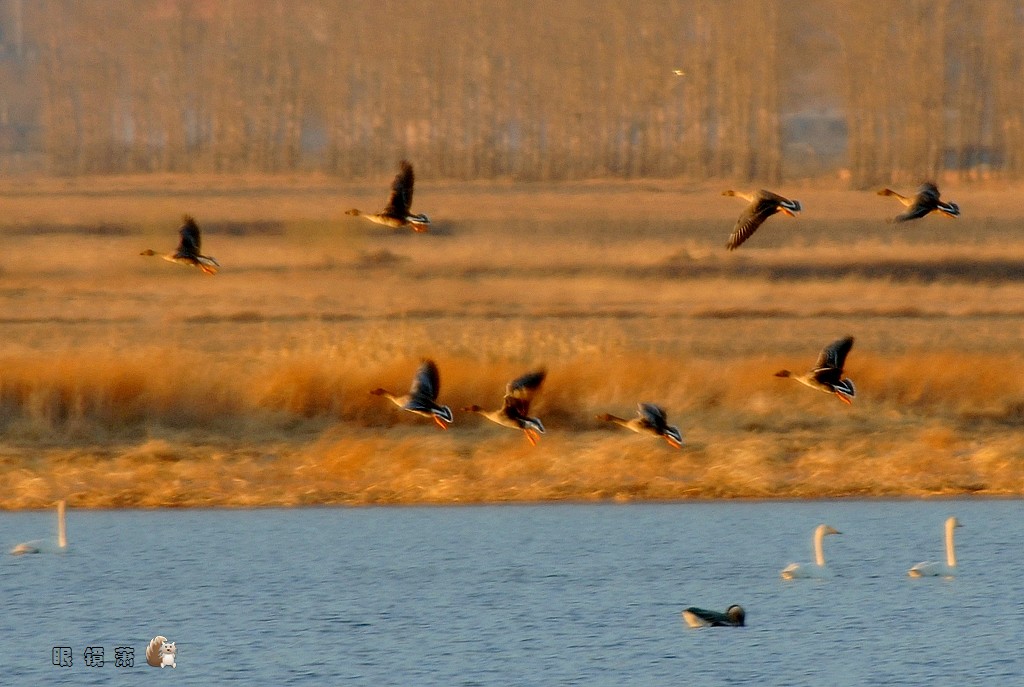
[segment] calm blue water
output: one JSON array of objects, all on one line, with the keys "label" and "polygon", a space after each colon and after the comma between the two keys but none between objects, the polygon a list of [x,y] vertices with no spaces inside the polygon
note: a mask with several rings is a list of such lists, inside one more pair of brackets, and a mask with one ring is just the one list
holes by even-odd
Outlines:
[{"label": "calm blue water", "polygon": [[[68,511],[69,551],[0,559],[0,684],[135,684],[160,679],[167,684],[374,685],[865,685],[1023,684],[1024,576],[1020,574],[1024,544],[1024,502],[1020,501],[822,502],[207,511]],[[782,581],[777,573],[787,562],[811,560],[811,530],[822,521],[844,532],[825,540],[826,558],[838,577],[823,581]],[[914,562],[943,558],[942,521],[953,513],[964,525],[956,533],[961,574],[955,579],[909,579],[905,572]],[[748,628],[688,629],[679,612],[689,604],[722,610],[734,602],[746,607]],[[43,536],[56,528],[52,513],[0,514],[0,547]],[[157,633],[177,642],[177,668],[160,670],[145,666],[144,647]],[[135,668],[114,668],[114,647],[135,646]],[[62,668],[50,664],[52,646],[72,646],[74,665]],[[87,646],[104,646],[105,667],[86,667],[81,654]]]}]

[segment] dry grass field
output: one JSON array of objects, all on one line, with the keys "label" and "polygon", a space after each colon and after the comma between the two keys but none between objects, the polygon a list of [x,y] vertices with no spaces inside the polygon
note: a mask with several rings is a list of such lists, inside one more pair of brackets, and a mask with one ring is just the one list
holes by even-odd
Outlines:
[{"label": "dry grass field", "polygon": [[[0,194],[0,508],[39,508],[65,497],[71,507],[152,507],[865,496],[1024,495],[1024,236],[1021,226],[1024,191],[990,186],[942,188],[964,211],[959,221],[933,216],[897,227],[884,221],[901,209],[891,198],[818,186],[775,189],[805,204],[800,218],[774,217],[735,254],[723,245],[743,204],[719,195],[722,186],[691,187],[669,181],[559,185],[419,184],[413,209],[432,216],[432,234],[398,233],[343,214],[346,208],[377,209],[391,180],[348,186],[327,178],[109,178],[3,181]],[[508,378],[542,364],[550,373],[534,408],[549,430],[535,449],[521,435],[459,410],[472,403],[497,407]],[[858,338],[846,366],[859,391],[852,407],[771,374],[780,368],[808,369],[822,345],[847,333]],[[455,422],[446,432],[367,393],[379,385],[403,392],[422,357],[438,360],[442,401],[455,409]],[[224,266],[217,277],[137,254],[144,248],[172,251],[181,213],[193,213],[204,230],[204,250]],[[638,400],[662,403],[686,440],[682,449],[597,422],[597,413],[632,414]]]}]

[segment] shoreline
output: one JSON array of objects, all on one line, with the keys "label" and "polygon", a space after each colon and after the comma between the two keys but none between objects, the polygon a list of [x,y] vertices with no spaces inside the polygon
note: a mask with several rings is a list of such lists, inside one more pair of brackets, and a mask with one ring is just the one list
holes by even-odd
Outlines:
[{"label": "shoreline", "polygon": [[[735,504],[832,502],[837,501],[872,503],[981,501],[1024,501],[1024,495],[967,493],[960,494],[909,496],[862,496],[858,495],[807,497],[741,497],[656,499],[642,500],[574,500],[524,501],[436,502],[350,503],[238,505],[184,505],[144,506],[66,506],[71,511],[227,511],[231,512],[248,511],[310,509],[372,509],[379,508],[412,509],[456,508],[463,509],[506,507],[541,507],[608,506],[612,507]],[[7,508],[0,506],[0,513],[48,513],[56,507],[55,502],[49,506],[18,508]]]}]

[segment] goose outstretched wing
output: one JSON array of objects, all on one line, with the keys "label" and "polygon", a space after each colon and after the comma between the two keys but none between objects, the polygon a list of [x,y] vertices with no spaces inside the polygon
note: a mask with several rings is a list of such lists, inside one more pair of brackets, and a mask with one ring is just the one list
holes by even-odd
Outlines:
[{"label": "goose outstretched wing", "polygon": [[938,188],[932,182],[925,182],[921,186],[908,206],[907,211],[893,218],[893,222],[903,222],[924,217],[936,209],[939,205],[940,194]]},{"label": "goose outstretched wing", "polygon": [[823,348],[817,360],[815,367],[815,372],[826,370],[835,370],[841,373],[845,364],[846,357],[851,349],[854,342],[854,337],[848,336],[833,342],[824,348]]},{"label": "goose outstretched wing", "polygon": [[504,399],[504,409],[514,411],[523,416],[528,413],[531,401],[546,377],[546,371],[542,369],[527,373],[509,382],[506,388]]},{"label": "goose outstretched wing", "polygon": [[409,395],[413,398],[424,398],[434,401],[438,397],[439,391],[439,374],[438,369],[434,361],[428,359],[423,361],[417,371],[410,388]]},{"label": "goose outstretched wing", "polygon": [[193,256],[198,255],[200,251],[201,241],[200,229],[192,217],[187,215],[183,217],[183,224],[179,230],[180,240],[177,251],[179,255]]},{"label": "goose outstretched wing", "polygon": [[656,430],[664,431],[667,424],[667,417],[665,411],[659,406],[655,404],[641,403],[638,406],[638,415],[647,425]]},{"label": "goose outstretched wing", "polygon": [[801,204],[797,201],[793,201],[767,190],[760,190],[752,201],[744,210],[739,217],[729,238],[726,247],[730,250],[734,250],[744,243],[766,220],[782,208],[799,211]]},{"label": "goose outstretched wing", "polygon": [[400,163],[400,170],[393,180],[391,193],[388,204],[384,212],[395,217],[405,217],[409,212],[412,203],[414,183],[414,172],[411,163],[403,159]]}]

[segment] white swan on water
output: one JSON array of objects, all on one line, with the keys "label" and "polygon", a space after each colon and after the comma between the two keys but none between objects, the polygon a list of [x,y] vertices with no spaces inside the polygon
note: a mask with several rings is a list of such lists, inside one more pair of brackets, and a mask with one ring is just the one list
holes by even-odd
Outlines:
[{"label": "white swan on water", "polygon": [[[50,550],[45,540],[33,540],[32,541],[21,543],[13,547],[9,552],[13,555],[35,554]],[[57,502],[58,529],[57,546],[59,551],[65,549],[67,545],[65,513],[65,501],[61,500]]]},{"label": "white swan on water", "polygon": [[823,578],[831,576],[831,571],[826,567],[823,549],[823,538],[827,535],[842,534],[837,530],[829,525],[821,524],[815,529],[813,538],[815,554],[815,563],[791,563],[780,572],[782,579],[809,578]]},{"label": "white swan on water", "polygon": [[951,577],[956,575],[957,565],[954,546],[954,529],[962,526],[956,517],[949,517],[945,523],[945,536],[946,562],[932,561],[921,562],[913,566],[907,573],[912,577],[937,576]]}]

